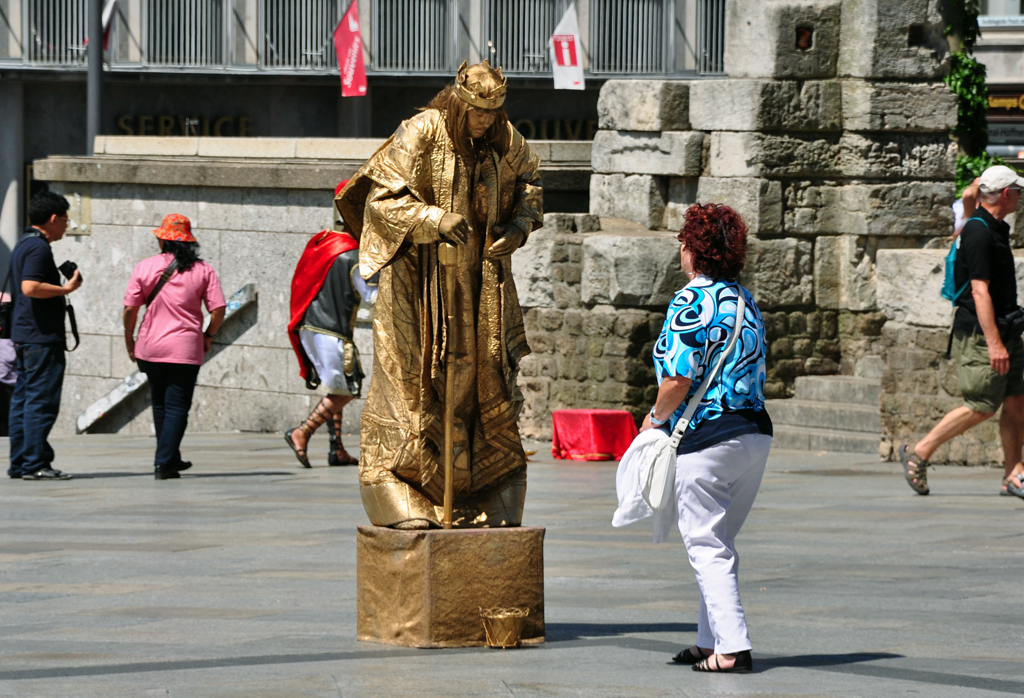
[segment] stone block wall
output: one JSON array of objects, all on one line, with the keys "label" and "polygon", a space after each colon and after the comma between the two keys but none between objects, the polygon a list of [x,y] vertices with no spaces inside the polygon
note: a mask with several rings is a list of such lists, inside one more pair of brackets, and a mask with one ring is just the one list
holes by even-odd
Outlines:
[{"label": "stone block wall", "polygon": [[[256,284],[258,299],[256,307],[231,320],[215,343],[231,342],[207,360],[199,374],[189,427],[197,431],[279,431],[299,423],[320,397],[305,388],[286,334],[291,280],[295,265],[312,233],[332,226],[331,205],[333,191],[227,187],[193,187],[94,183],[90,185],[91,221],[86,235],[69,236],[52,246],[57,260],[74,259],[83,271],[84,285],[72,297],[82,337],[81,347],[69,354],[63,400],[55,433],[72,434],[77,416],[137,368],[129,360],[124,346],[120,302],[135,264],[159,252],[153,232],[167,213],[181,213],[191,218],[203,258],[215,268],[227,297],[249,282]],[[97,429],[149,434],[153,428],[149,407],[142,411],[97,424]],[[356,328],[356,341],[368,372],[373,357],[369,325],[365,322]],[[346,431],[358,432],[361,399],[345,410],[344,421]],[[57,190],[73,188],[67,184],[53,186]]]},{"label": "stone block wall", "polygon": [[[882,363],[881,404],[882,437],[881,456],[896,460],[896,448],[902,444],[913,444],[925,435],[950,411],[964,404],[959,387],[956,362],[946,357],[953,312],[951,304],[941,297],[946,249],[883,250],[878,253],[878,284],[877,301],[884,319],[875,350]],[[932,458],[932,462],[966,465],[1001,464],[1003,459],[998,426],[998,415],[941,446]],[[1018,288],[1024,288],[1024,251],[1015,251],[1016,272]]]},{"label": "stone block wall", "polygon": [[742,278],[770,323],[768,393],[773,397],[791,396],[796,376],[837,373],[879,378],[882,371],[881,315],[876,297],[877,256],[885,249],[919,249],[952,233],[956,145],[948,138],[957,116],[956,98],[940,81],[948,67],[948,48],[942,35],[938,0],[910,0],[900,3],[787,0],[727,1],[726,78],[679,83],[609,80],[602,88],[599,103],[600,128],[592,149],[591,214],[624,218],[651,229],[679,230],[687,207],[696,202],[728,204],[742,215],[751,235],[748,262]]},{"label": "stone block wall", "polygon": [[630,411],[639,423],[657,393],[652,358],[653,345],[665,320],[664,311],[675,292],[686,284],[678,263],[678,244],[668,232],[653,232],[642,226],[622,220],[585,215],[546,214],[544,228],[534,232],[526,246],[513,256],[513,266],[532,354],[523,360],[519,381],[526,402],[519,426],[524,437],[549,439],[551,435],[551,411],[587,407]]}]

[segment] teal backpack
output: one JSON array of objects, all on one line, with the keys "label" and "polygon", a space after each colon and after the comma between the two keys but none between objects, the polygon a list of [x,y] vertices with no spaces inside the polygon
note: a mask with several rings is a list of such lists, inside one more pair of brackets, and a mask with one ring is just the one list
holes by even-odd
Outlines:
[{"label": "teal backpack", "polygon": [[[945,259],[945,273],[943,285],[941,291],[942,298],[950,301],[955,305],[957,300],[967,288],[970,284],[970,279],[958,289],[956,288],[954,267],[958,248],[962,237],[958,236],[951,246],[950,250]],[[981,218],[973,217],[967,220],[976,220],[982,223],[988,228],[988,223]]]}]

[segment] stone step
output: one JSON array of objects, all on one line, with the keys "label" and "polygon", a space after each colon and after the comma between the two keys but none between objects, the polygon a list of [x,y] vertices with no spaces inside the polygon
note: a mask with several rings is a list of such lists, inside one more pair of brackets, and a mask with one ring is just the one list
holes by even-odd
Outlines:
[{"label": "stone step", "polygon": [[869,433],[877,437],[881,432],[880,412],[877,405],[873,406],[812,401],[793,398],[793,399],[766,400],[766,406],[774,424],[829,429],[844,431]]},{"label": "stone step", "polygon": [[796,378],[795,387],[795,398],[801,400],[863,405],[878,408],[881,389],[879,381],[851,376],[801,376]]},{"label": "stone step", "polygon": [[774,423],[773,448],[810,451],[824,451],[878,455],[880,438],[878,434],[803,427]]}]

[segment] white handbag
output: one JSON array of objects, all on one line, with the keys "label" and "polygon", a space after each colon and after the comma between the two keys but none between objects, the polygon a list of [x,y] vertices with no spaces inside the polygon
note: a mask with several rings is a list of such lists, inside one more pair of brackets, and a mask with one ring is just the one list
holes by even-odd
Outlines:
[{"label": "white handbag", "polygon": [[645,454],[647,462],[642,464],[639,469],[641,495],[644,501],[655,511],[661,510],[667,506],[673,494],[675,481],[677,450],[684,433],[706,392],[734,348],[741,330],[745,308],[745,300],[742,289],[737,287],[738,297],[735,324],[734,329],[718,362],[688,403],[686,409],[676,425],[670,437],[649,448]]}]

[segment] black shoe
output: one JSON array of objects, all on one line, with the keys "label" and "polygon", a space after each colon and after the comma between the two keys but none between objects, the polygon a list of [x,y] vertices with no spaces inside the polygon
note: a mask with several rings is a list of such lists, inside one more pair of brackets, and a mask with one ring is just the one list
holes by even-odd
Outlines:
[{"label": "black shoe", "polygon": [[154,470],[156,480],[176,479],[181,478],[177,468],[171,466],[156,466]]},{"label": "black shoe", "polygon": [[22,474],[21,479],[26,480],[70,480],[72,476],[50,467],[44,467],[30,473]]},{"label": "black shoe", "polygon": [[12,479],[22,479],[22,474],[20,473],[16,473],[18,474],[9,474],[9,478]]},{"label": "black shoe", "polygon": [[190,469],[192,466],[192,462],[188,461],[179,461],[176,465],[172,466],[179,472],[184,471]]}]

